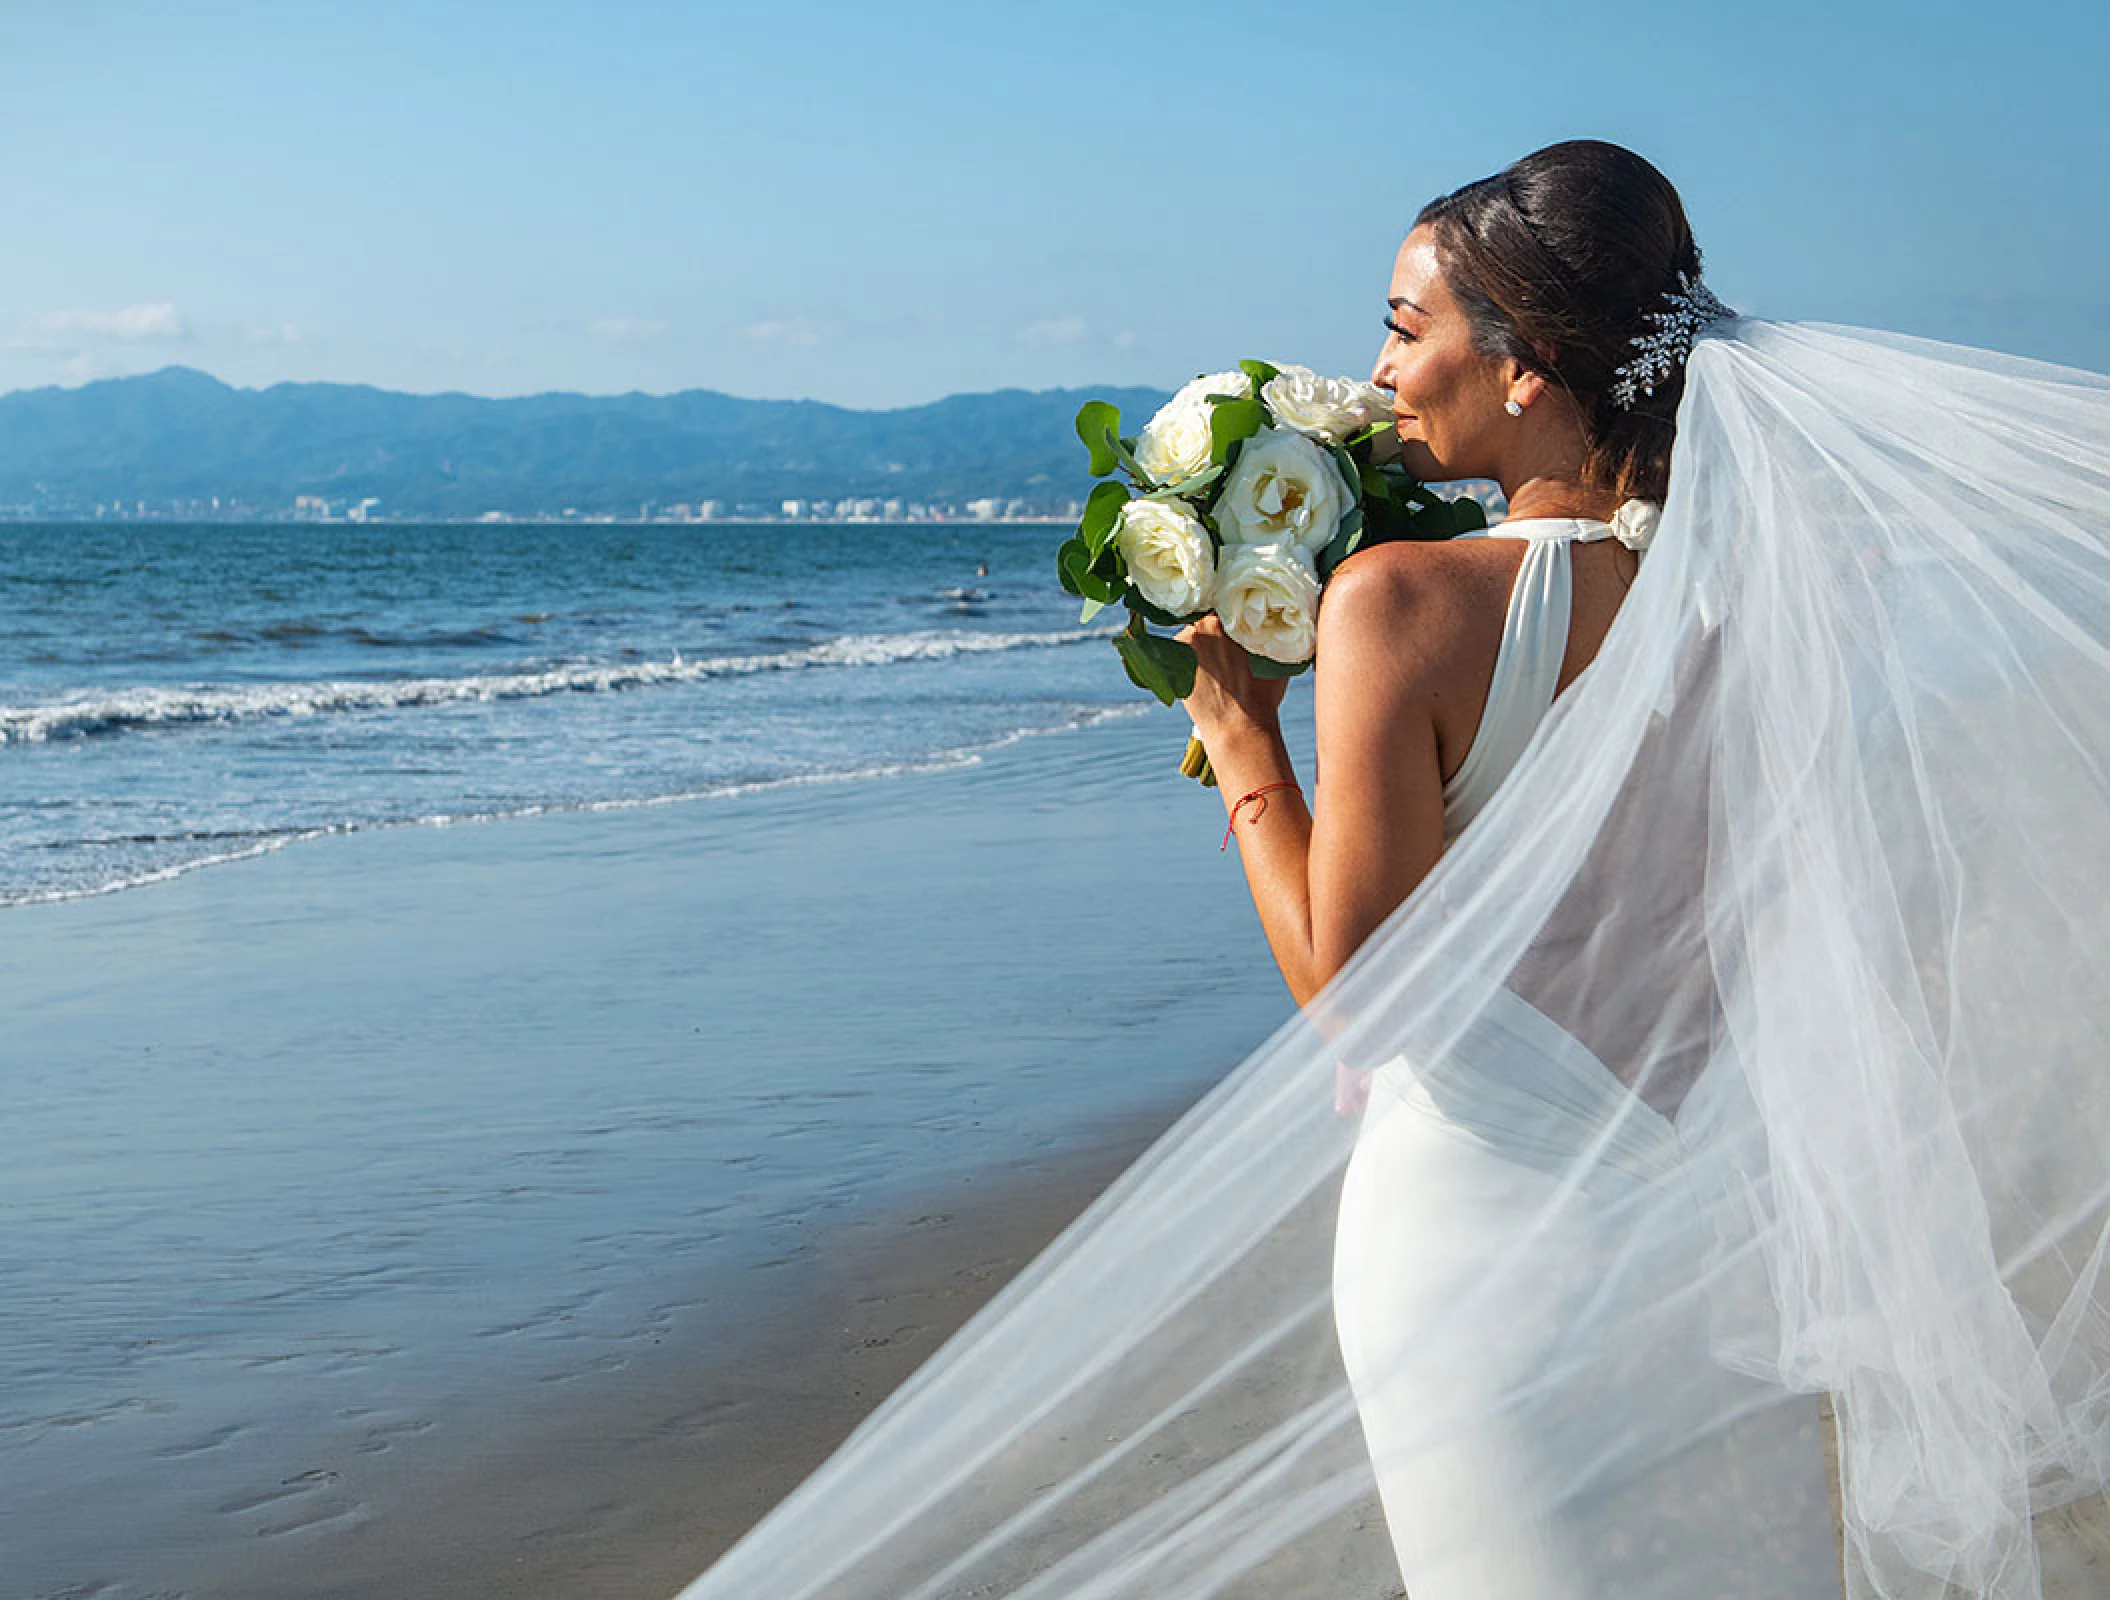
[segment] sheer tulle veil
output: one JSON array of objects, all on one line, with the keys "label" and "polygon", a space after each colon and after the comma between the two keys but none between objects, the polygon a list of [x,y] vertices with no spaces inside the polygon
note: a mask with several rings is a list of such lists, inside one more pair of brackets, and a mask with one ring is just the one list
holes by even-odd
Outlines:
[{"label": "sheer tulle veil", "polygon": [[[1692,353],[1667,506],[1640,576],[1596,663],[1563,698],[1504,791],[1331,987],[1195,1109],[804,1486],[686,1593],[690,1600],[769,1597],[1397,1595],[1401,1584],[1372,1472],[1390,1472],[1385,1509],[1450,1578],[1415,1599],[1513,1600],[1470,1574],[1474,1543],[1583,1528],[1582,1562],[1626,1599],[1841,1594],[1884,1600],[2040,1596],[2050,1515],[2110,1482],[2110,505],[2110,379],[1895,336],[1744,320],[1714,327]],[[1334,1254],[1343,1185],[1388,1160],[1376,1137],[1412,1098],[1422,1126],[1495,1173],[1452,1227],[1435,1173],[1425,1221]],[[1334,1313],[1395,1257],[1451,1261],[1354,1375],[1345,1375]],[[1459,1443],[1510,1438],[1509,1477],[1447,1484]],[[1584,1065],[1561,1104],[1522,1089],[1552,1056]]]}]

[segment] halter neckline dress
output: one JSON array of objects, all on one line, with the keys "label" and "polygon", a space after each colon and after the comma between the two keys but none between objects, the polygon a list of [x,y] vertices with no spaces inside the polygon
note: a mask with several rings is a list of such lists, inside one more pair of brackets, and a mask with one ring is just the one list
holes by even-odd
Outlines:
[{"label": "halter neckline dress", "polygon": [[1555,699],[1561,666],[1565,658],[1572,615],[1572,546],[1612,539],[1618,532],[1612,523],[1580,518],[1533,518],[1502,523],[1480,537],[1523,540],[1527,547],[1510,593],[1501,643],[1485,707],[1467,756],[1443,789],[1445,839],[1448,844],[1477,816],[1521,758]]},{"label": "halter neckline dress", "polygon": [[[1334,1306],[1337,1331],[1402,1577],[1413,1600],[1593,1600],[1646,1589],[1679,1557],[1629,1535],[1652,1522],[1651,1505],[1687,1507],[1680,1546],[1703,1554],[1710,1573],[1747,1543],[1754,1587],[1710,1594],[1710,1600],[1838,1595],[1838,1562],[1826,1522],[1795,1519],[1752,1504],[1735,1471],[1738,1449],[1794,1449],[1756,1431],[1809,1426],[1813,1419],[1780,1407],[1689,1449],[1672,1444],[1686,1416],[1729,1413],[1740,1378],[1715,1359],[1705,1319],[1674,1309],[1702,1269],[1702,1240],[1647,1265],[1669,1310],[1644,1372],[1621,1347],[1597,1348],[1594,1309],[1621,1252],[1638,1217],[1687,1204],[1679,1134],[1578,1039],[1506,987],[1439,1060],[1391,1059],[1371,1073],[1369,1105],[1343,1183],[1335,1243]],[[1506,522],[1484,536],[1525,540],[1483,717],[1465,759],[1443,790],[1447,845],[1479,814],[1526,752],[1555,699],[1571,621],[1573,547],[1629,533],[1593,519],[1553,518]],[[1451,1346],[1437,1330],[1459,1327],[1452,1308],[1486,1288],[1486,1263],[1502,1259],[1524,1229],[1554,1234],[1537,1258],[1560,1265],[1531,1287],[1531,1314],[1498,1334]],[[1664,1466],[1607,1495],[1566,1484],[1554,1464],[1589,1459],[1588,1440],[1660,1427]],[[1503,1399],[1576,1365],[1600,1375],[1553,1438],[1541,1418],[1521,1429]],[[1812,1445],[1796,1497],[1827,1493],[1821,1456]]]}]

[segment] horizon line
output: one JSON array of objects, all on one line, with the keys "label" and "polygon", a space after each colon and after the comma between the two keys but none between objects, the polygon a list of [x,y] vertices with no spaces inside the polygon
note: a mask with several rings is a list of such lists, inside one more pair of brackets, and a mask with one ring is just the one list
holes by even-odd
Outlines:
[{"label": "horizon line", "polygon": [[1172,389],[1148,384],[1061,385],[1035,389],[1016,384],[950,392],[929,400],[894,406],[858,407],[810,397],[782,397],[741,395],[699,384],[663,392],[638,388],[614,391],[555,388],[511,394],[482,394],[458,388],[428,390],[389,388],[379,384],[339,379],[281,379],[263,386],[234,383],[203,368],[173,361],[150,371],[89,378],[77,383],[45,383],[0,390],[0,401],[27,395],[80,392],[97,386],[148,381],[175,375],[199,378],[231,393],[260,395],[284,388],[324,387],[424,399],[460,398],[495,404],[550,398],[593,400],[649,399],[660,400],[700,394],[756,405],[814,406],[832,410],[866,415],[919,410],[951,400],[1005,394],[1045,395],[1144,392],[1170,395]]}]

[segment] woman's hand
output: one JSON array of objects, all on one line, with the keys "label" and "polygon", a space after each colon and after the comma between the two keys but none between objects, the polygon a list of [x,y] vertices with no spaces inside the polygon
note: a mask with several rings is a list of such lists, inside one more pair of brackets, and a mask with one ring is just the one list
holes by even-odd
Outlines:
[{"label": "woman's hand", "polygon": [[1246,652],[1226,635],[1219,618],[1212,614],[1183,629],[1176,637],[1192,646],[1198,659],[1195,686],[1184,705],[1204,746],[1212,750],[1253,733],[1273,739],[1279,726],[1279,713],[1287,688],[1287,679],[1258,677],[1252,670]]}]

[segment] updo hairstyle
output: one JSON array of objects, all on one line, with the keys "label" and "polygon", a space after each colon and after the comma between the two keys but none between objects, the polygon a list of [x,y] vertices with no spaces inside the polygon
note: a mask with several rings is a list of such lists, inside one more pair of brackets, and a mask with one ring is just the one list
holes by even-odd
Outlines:
[{"label": "updo hairstyle", "polygon": [[1578,407],[1590,442],[1584,481],[1624,499],[1663,500],[1667,491],[1676,412],[1684,387],[1684,364],[1624,410],[1610,398],[1616,370],[1636,357],[1632,339],[1656,331],[1646,314],[1662,309],[1681,272],[1697,283],[1702,262],[1678,193],[1656,167],[1613,143],[1580,139],[1547,147],[1425,206],[1416,221],[1431,227],[1446,280],[1467,315],[1478,350],[1491,359],[1511,358],[1568,392]]}]

